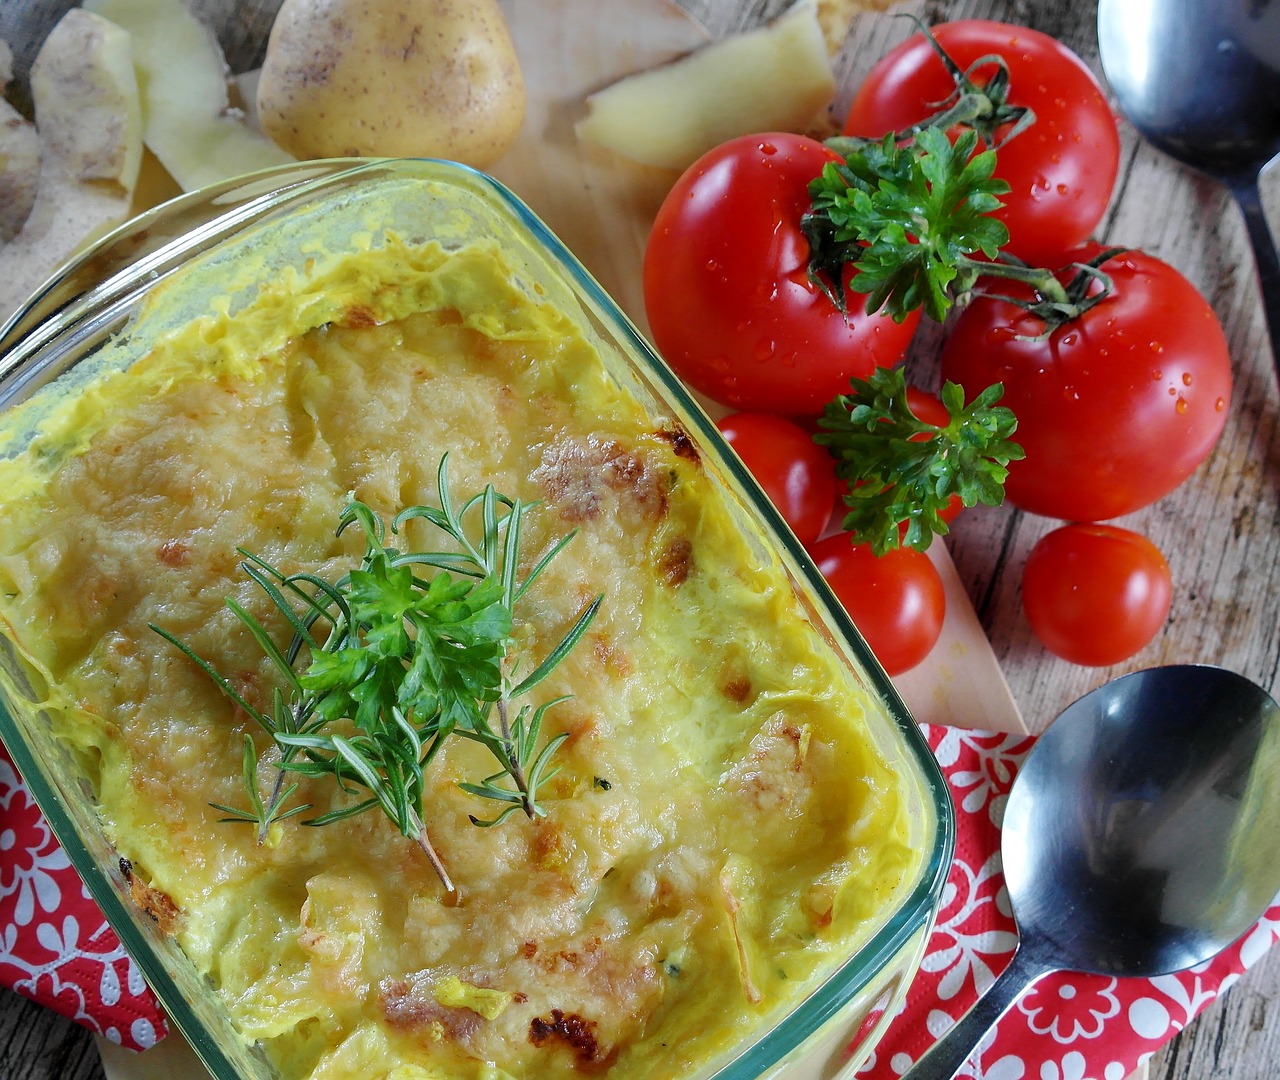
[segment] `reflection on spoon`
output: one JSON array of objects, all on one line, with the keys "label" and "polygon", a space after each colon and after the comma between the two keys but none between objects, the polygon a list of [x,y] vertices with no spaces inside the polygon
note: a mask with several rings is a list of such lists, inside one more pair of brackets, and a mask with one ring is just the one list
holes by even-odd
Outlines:
[{"label": "reflection on spoon", "polygon": [[1280,0],[1098,0],[1098,32],[1103,71],[1121,109],[1141,134],[1158,149],[1226,184],[1242,209],[1255,257],[1278,377],[1280,362],[1280,257],[1264,216],[1259,189],[1259,173],[1280,151]]},{"label": "reflection on spoon", "polygon": [[1147,977],[1182,970],[1211,958],[1244,934],[1280,892],[1280,708],[1266,692],[1240,675],[1212,666],[1176,665],[1137,672],[1111,681],[1070,705],[1037,741],[1011,789],[1001,834],[1004,872],[1020,940],[1010,965],[972,1009],[907,1074],[908,1080],[947,1080],[958,1072],[984,1035],[1031,983],[1052,972],[1066,970],[1117,976]]}]

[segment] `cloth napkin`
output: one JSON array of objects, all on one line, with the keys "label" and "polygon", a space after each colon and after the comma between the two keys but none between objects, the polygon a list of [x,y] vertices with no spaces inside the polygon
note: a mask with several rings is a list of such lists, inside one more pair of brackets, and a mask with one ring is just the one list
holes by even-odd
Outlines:
[{"label": "cloth napkin", "polygon": [[[146,1049],[167,1033],[163,1014],[61,850],[6,754],[0,746],[0,983],[52,1008],[113,1041],[134,1049]],[[1001,871],[999,828],[1009,788],[1034,738],[935,726],[922,727],[947,779],[957,814],[957,850],[940,913],[919,972],[879,1046],[858,1075],[865,1080],[891,1080],[900,1076],[986,990],[1011,959],[1017,941]],[[1280,907],[1278,903],[1238,942],[1212,961],[1185,972],[1142,981],[1062,973],[1043,978],[1006,1014],[960,1075],[974,1080],[1122,1080],[1227,989],[1280,938]]]}]

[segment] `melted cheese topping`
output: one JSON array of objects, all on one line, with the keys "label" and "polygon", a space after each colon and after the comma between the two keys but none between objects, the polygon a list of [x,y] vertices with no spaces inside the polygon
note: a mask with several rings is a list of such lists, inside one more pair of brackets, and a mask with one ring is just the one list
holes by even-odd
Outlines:
[{"label": "melted cheese topping", "polygon": [[[368,288],[352,286],[341,317],[269,350],[272,296],[251,313],[199,321],[118,375],[104,376],[51,414],[28,454],[0,465],[0,610],[25,655],[51,686],[47,707],[63,737],[77,747],[98,791],[107,831],[192,961],[209,976],[247,1040],[260,1040],[285,1078],[433,1078],[687,1075],[799,1001],[870,932],[914,871],[904,784],[873,745],[866,718],[879,709],[809,625],[787,580],[742,532],[686,439],[671,422],[650,415],[608,376],[597,351],[562,313],[513,289],[495,251],[427,249],[400,257],[412,300],[367,307]],[[540,656],[598,593],[606,600],[588,635],[546,685],[544,698],[573,695],[547,714],[548,735],[568,731],[559,774],[545,789],[547,817],[478,830],[467,819],[491,807],[457,787],[490,771],[473,745],[451,745],[430,769],[424,820],[463,898],[450,908],[423,856],[377,813],[311,829],[290,818],[263,847],[249,828],[220,822],[210,803],[241,805],[240,744],[247,725],[210,681],[146,626],[153,621],[184,638],[258,704],[269,702],[274,672],[223,603],[231,595],[277,629],[264,597],[237,570],[239,545],[285,568],[342,573],[358,540],[332,532],[348,491],[388,517],[404,505],[434,500],[436,465],[447,450],[456,493],[484,487],[543,503],[528,519],[529,559],[570,528],[580,531],[516,612],[520,647]],[[346,798],[330,783],[301,793],[322,812]]]}]

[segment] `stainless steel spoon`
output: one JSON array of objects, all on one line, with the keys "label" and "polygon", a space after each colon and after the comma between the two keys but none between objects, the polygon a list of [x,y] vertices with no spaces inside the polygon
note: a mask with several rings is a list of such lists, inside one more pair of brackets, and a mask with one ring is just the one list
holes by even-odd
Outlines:
[{"label": "stainless steel spoon", "polygon": [[1280,151],[1280,0],[1099,0],[1097,25],[1102,69],[1121,109],[1141,134],[1158,149],[1224,183],[1241,206],[1255,258],[1276,369],[1280,378],[1280,256],[1264,215],[1259,190],[1259,173]]},{"label": "stainless steel spoon", "polygon": [[1280,706],[1248,679],[1215,666],[1175,665],[1135,672],[1105,684],[1069,706],[1037,741],[1015,781],[1007,802],[1002,832],[1003,869],[1020,940],[1011,963],[976,1004],[907,1074],[908,1080],[947,1080],[957,1073],[988,1030],[1027,988],[1047,973],[1066,970],[1117,976],[1147,977],[1182,970],[1211,958],[1246,932],[1280,892]]}]

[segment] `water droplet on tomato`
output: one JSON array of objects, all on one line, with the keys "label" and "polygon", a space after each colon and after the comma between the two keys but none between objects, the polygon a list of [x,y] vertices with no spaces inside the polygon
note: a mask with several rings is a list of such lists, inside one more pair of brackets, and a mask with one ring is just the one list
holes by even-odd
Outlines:
[{"label": "water droplet on tomato", "polygon": [[1060,183],[1055,187],[1059,195],[1064,196],[1068,195],[1070,190],[1068,185],[1064,183]]},{"label": "water droplet on tomato", "polygon": [[1167,389],[1170,396],[1176,396],[1178,392],[1175,386],[1171,386]]},{"label": "water droplet on tomato", "polygon": [[763,363],[769,361],[776,355],[777,349],[777,342],[771,339],[761,339],[756,342],[754,353],[754,357],[757,363]]},{"label": "water droplet on tomato", "polygon": [[1079,335],[1075,332],[1069,332],[1062,337],[1061,344],[1068,346],[1073,346],[1079,341]]},{"label": "water droplet on tomato", "polygon": [[1220,397],[1215,400],[1215,411],[1221,412],[1225,410],[1227,404],[1225,398]]},{"label": "water droplet on tomato", "polygon": [[1152,341],[1147,344],[1149,348],[1152,352],[1159,353],[1163,352],[1163,344],[1157,341]]},{"label": "water droplet on tomato", "polygon": [[761,153],[768,155],[773,155],[777,153],[777,146],[769,142],[761,142],[758,147]]},{"label": "water droplet on tomato", "polygon": [[1152,375],[1153,381],[1160,381],[1163,377],[1163,373],[1161,369],[1152,369]]},{"label": "water droplet on tomato", "polygon": [[1185,414],[1189,408],[1188,402],[1184,398],[1180,397],[1177,400],[1175,408],[1177,413],[1181,415]]},{"label": "water droplet on tomato", "polygon": [[1182,376],[1182,381],[1184,385],[1188,387],[1192,385],[1193,377],[1190,372],[1184,372]]}]

